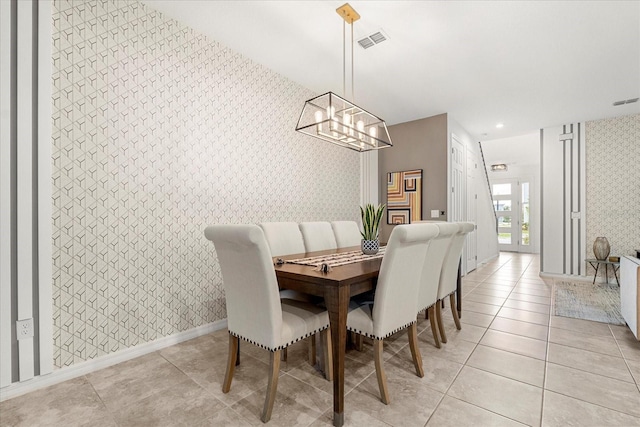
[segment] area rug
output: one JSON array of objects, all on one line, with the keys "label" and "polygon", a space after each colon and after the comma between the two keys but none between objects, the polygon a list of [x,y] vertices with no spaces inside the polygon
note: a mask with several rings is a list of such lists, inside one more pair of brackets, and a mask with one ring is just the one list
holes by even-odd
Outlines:
[{"label": "area rug", "polygon": [[554,314],[558,316],[582,319],[618,325],[624,325],[625,323],[620,311],[620,293],[617,285],[583,283],[577,282],[563,282],[554,283]]}]

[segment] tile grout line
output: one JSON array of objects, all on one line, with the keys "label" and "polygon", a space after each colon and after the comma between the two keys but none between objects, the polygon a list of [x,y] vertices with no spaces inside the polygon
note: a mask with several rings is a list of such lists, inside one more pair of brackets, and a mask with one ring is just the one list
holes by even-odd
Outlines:
[{"label": "tile grout line", "polygon": [[620,352],[623,360],[624,360],[625,365],[630,374],[632,379],[633,379],[637,389],[640,393],[640,379],[636,379],[636,376],[634,375],[626,356],[625,355],[620,346],[618,339],[615,334],[611,328],[611,325],[608,325],[609,329]]},{"label": "tile grout line", "polygon": [[549,316],[549,320],[547,328],[546,347],[544,365],[543,381],[542,392],[542,396],[540,414],[540,425],[541,427],[543,422],[544,416],[544,405],[546,396],[547,376],[549,363],[550,337],[551,323],[551,319],[555,303],[554,298],[554,291],[555,281],[552,281],[551,286],[551,291]]},{"label": "tile grout line", "polygon": [[[438,404],[427,420],[427,424],[435,413],[443,400],[445,396],[461,401],[481,409],[495,414],[507,419],[513,420],[514,421],[520,423],[520,421],[514,419],[490,410],[479,406],[461,399],[455,397],[448,394],[451,388],[460,375],[463,369],[468,366],[469,368],[478,369],[467,365],[468,362],[472,354],[473,354],[480,344],[480,342],[484,337],[489,329],[491,324],[493,323],[493,319],[492,322],[486,327],[484,332],[480,338],[478,342],[474,343],[473,350],[469,354],[469,355],[462,364],[462,366],[447,388],[443,395]],[[488,371],[484,371],[490,373],[494,375],[497,375],[504,378],[508,378]],[[511,261],[511,259],[496,270],[497,271],[509,262]],[[482,280],[476,287],[483,283],[486,279]],[[488,276],[487,278],[491,277],[495,272]],[[493,316],[495,321],[497,314]],[[502,308],[502,305],[499,307]]]}]

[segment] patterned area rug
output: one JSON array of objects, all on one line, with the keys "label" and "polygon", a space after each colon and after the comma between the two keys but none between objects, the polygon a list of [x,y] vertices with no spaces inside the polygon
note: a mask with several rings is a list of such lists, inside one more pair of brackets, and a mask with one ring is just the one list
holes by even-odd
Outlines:
[{"label": "patterned area rug", "polygon": [[618,325],[624,325],[625,323],[620,311],[620,294],[618,285],[595,284],[580,282],[558,282],[554,284],[554,315],[559,316],[589,320]]}]

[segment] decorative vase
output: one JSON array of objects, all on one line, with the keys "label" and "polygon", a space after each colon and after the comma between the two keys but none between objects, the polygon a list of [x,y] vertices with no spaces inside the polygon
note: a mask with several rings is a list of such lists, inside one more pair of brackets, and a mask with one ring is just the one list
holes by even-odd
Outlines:
[{"label": "decorative vase", "polygon": [[374,255],[378,253],[379,249],[379,240],[363,240],[365,239],[361,240],[361,249],[364,254],[369,255]]},{"label": "decorative vase", "polygon": [[606,260],[609,255],[610,251],[610,245],[606,237],[597,237],[593,245],[593,251],[596,259],[601,260]]}]

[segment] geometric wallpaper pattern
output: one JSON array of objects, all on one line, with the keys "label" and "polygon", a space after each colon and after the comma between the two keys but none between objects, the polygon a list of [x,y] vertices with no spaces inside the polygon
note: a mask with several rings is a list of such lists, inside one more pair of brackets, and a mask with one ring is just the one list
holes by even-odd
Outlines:
[{"label": "geometric wallpaper pattern", "polygon": [[635,255],[635,250],[640,248],[640,114],[586,122],[586,131],[586,258],[593,258],[593,243],[597,237],[604,236],[610,242],[612,256]]},{"label": "geometric wallpaper pattern", "polygon": [[64,367],[227,317],[221,277],[212,244],[202,235],[206,225],[222,223],[253,223],[263,221],[358,220],[360,164],[358,154],[293,131],[304,101],[315,95],[309,90],[136,1],[70,0],[53,2],[53,196],[54,366]]}]

